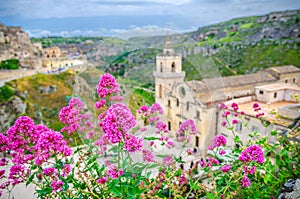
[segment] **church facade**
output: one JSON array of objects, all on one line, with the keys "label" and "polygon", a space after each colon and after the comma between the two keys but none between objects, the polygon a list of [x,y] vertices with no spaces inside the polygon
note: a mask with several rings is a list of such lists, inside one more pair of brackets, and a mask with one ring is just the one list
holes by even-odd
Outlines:
[{"label": "church facade", "polygon": [[[204,154],[207,148],[215,135],[220,134],[222,130],[219,123],[223,120],[220,112],[218,109],[218,105],[223,102],[231,103],[233,101],[241,103],[251,102],[257,100],[257,88],[263,86],[276,83],[290,85],[294,88],[293,92],[300,93],[300,69],[294,66],[287,66],[275,67],[252,74],[204,79],[200,81],[185,81],[185,73],[182,69],[182,56],[176,53],[172,47],[168,38],[162,53],[156,57],[156,69],[153,74],[155,79],[155,100],[163,107],[165,114],[163,119],[166,123],[171,133],[172,137],[176,138],[179,127],[182,122],[188,119],[194,119],[198,132],[191,140],[191,147]],[[291,103],[296,103],[295,100],[289,99]]]}]

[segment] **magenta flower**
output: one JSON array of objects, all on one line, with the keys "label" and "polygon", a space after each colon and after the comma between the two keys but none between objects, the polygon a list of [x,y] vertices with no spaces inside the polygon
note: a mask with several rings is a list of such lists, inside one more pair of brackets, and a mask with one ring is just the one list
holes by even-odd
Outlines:
[{"label": "magenta flower", "polygon": [[225,121],[224,120],[221,124],[222,126],[226,126],[227,122]]},{"label": "magenta flower", "polygon": [[146,162],[155,162],[153,153],[149,150],[142,150],[143,156],[143,160]]},{"label": "magenta flower", "polygon": [[213,150],[215,147],[219,147],[223,145],[226,145],[226,137],[222,135],[218,135],[216,136],[215,136],[212,142],[212,145],[208,147],[209,150]]},{"label": "magenta flower", "polygon": [[171,141],[166,141],[168,142],[164,145],[168,148],[171,148],[175,146],[175,143]]},{"label": "magenta flower", "polygon": [[72,149],[68,146],[61,133],[51,130],[50,130],[41,134],[36,146],[32,147],[35,149],[36,156],[35,163],[39,165],[43,163],[43,162],[47,162],[50,157],[54,154],[61,154],[65,157],[70,156],[72,153]]},{"label": "magenta flower", "polygon": [[71,171],[72,169],[70,165],[71,164],[65,164],[62,169],[62,175],[63,177],[67,177]]},{"label": "magenta flower", "polygon": [[152,104],[152,105],[149,109],[149,110],[151,114],[156,113],[163,114],[163,110],[159,103],[156,103]]},{"label": "magenta flower", "polygon": [[81,100],[77,98],[71,98],[69,102],[68,106],[62,108],[59,114],[59,118],[62,123],[65,124],[64,128],[61,130],[62,132],[67,131],[69,135],[70,135],[76,131],[81,132],[87,130],[87,126],[88,127],[92,129],[94,128],[93,125],[84,125],[86,124],[90,124],[90,122],[85,120],[89,120],[90,116],[87,114],[82,114],[83,108],[83,102],[79,101]]},{"label": "magenta flower", "polygon": [[8,147],[8,143],[6,142],[8,142],[8,138],[4,135],[1,133],[0,134],[0,152],[1,152],[5,151],[9,149]]},{"label": "magenta flower", "polygon": [[53,190],[53,192],[61,191],[62,190],[62,186],[65,184],[60,180],[56,181],[55,180],[51,182],[50,185]]},{"label": "magenta flower", "polygon": [[171,166],[173,163],[173,157],[169,155],[167,155],[167,157],[166,155],[164,159],[163,157],[163,161],[166,166]]},{"label": "magenta flower", "polygon": [[0,170],[0,178],[1,180],[4,176],[5,170]]},{"label": "magenta flower", "polygon": [[179,180],[179,184],[182,184],[180,185],[188,183],[188,180],[184,174],[180,176]]},{"label": "magenta flower", "polygon": [[238,124],[238,120],[234,119],[233,121],[232,119],[232,124]]},{"label": "magenta flower", "polygon": [[18,164],[18,165],[11,166],[9,174],[8,179],[12,181],[12,185],[14,185],[24,182],[27,177],[28,177],[29,173],[29,169],[22,165]]},{"label": "magenta flower", "polygon": [[106,99],[102,99],[100,100],[95,103],[95,108],[98,109],[102,107],[106,104]]},{"label": "magenta flower", "polygon": [[222,155],[226,154],[226,151],[223,149],[222,148],[219,152],[220,155]]},{"label": "magenta flower", "polygon": [[101,123],[102,129],[105,134],[110,142],[112,143],[116,143],[122,140],[122,139],[129,130],[136,125],[136,123],[135,119],[130,110],[125,104],[120,103],[116,103],[111,106],[108,110],[106,114],[106,115]]},{"label": "magenta flower", "polygon": [[221,103],[219,106],[219,110],[226,109],[228,109],[228,107],[225,103]]},{"label": "magenta flower", "polygon": [[146,113],[149,109],[149,107],[145,105],[141,106],[137,112],[139,114]]},{"label": "magenta flower", "polygon": [[256,102],[255,102],[252,107],[254,108],[252,109],[255,109],[259,107],[259,104]]},{"label": "magenta flower", "polygon": [[192,149],[188,148],[187,150],[186,148],[186,152],[188,155],[192,155],[193,153]]},{"label": "magenta flower", "polygon": [[106,184],[104,183],[108,182],[108,180],[106,176],[104,176],[100,178],[97,180],[97,183],[102,184]]},{"label": "magenta flower", "polygon": [[222,113],[222,117],[228,117],[226,116],[230,115],[230,111],[225,111]]},{"label": "magenta flower", "polygon": [[194,120],[190,119],[187,120],[180,125],[178,132],[179,134],[183,134],[184,132],[192,134],[196,134],[197,132],[196,126],[194,122]]},{"label": "magenta flower", "polygon": [[241,181],[242,186],[245,187],[250,187],[250,180],[245,174],[243,178]]},{"label": "magenta flower", "polygon": [[126,136],[125,145],[123,146],[128,152],[132,153],[138,151],[140,151],[143,146],[143,140],[134,136],[135,135],[129,134]]},{"label": "magenta flower", "polygon": [[252,166],[252,167],[245,166],[244,169],[244,173],[247,174],[254,174],[256,171],[256,166]]},{"label": "magenta flower", "polygon": [[209,157],[208,161],[204,160],[203,159],[200,163],[202,167],[211,167],[213,165],[219,164],[219,161],[217,159],[210,157]]},{"label": "magenta flower", "polygon": [[222,172],[229,172],[227,171],[231,170],[232,166],[228,164],[226,165],[225,165],[222,167],[221,168]]},{"label": "magenta flower", "polygon": [[8,159],[4,158],[1,158],[0,161],[0,166],[4,166],[8,164]]},{"label": "magenta flower", "polygon": [[109,95],[120,92],[119,91],[119,86],[116,81],[114,77],[111,75],[107,73],[105,74],[103,74],[100,79],[98,85],[97,92],[100,98],[103,98],[107,96],[108,95]]},{"label": "magenta flower", "polygon": [[158,135],[160,132],[168,133],[169,132],[167,128],[167,126],[164,122],[158,121],[160,122],[157,122],[155,127],[156,127],[157,130],[155,131]]},{"label": "magenta flower", "polygon": [[233,102],[231,106],[235,112],[236,111],[239,109],[239,108],[237,103]]},{"label": "magenta flower", "polygon": [[54,168],[45,168],[43,171],[44,175],[48,176],[52,176],[53,174],[57,174],[57,170]]},{"label": "magenta flower", "polygon": [[262,164],[264,163],[264,153],[261,147],[257,145],[253,145],[251,146],[250,146],[241,152],[240,157],[239,155],[239,160],[245,162],[247,162],[254,161],[259,163]]},{"label": "magenta flower", "polygon": [[36,131],[35,126],[33,121],[30,117],[26,116],[20,116],[15,122],[13,126],[8,129],[7,134],[7,141],[9,149],[18,151],[25,150],[31,150],[29,146],[35,144],[39,137],[40,133]]},{"label": "magenta flower", "polygon": [[110,178],[115,179],[122,175],[123,175],[123,170],[121,169],[117,170],[115,165],[111,167],[108,169],[108,174]]}]

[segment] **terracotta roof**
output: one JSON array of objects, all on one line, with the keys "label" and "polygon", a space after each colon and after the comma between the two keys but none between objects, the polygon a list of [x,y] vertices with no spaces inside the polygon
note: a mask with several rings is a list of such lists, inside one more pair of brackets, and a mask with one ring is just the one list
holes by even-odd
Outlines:
[{"label": "terracotta roof", "polygon": [[273,71],[280,74],[292,73],[296,72],[300,72],[300,68],[293,65],[285,65],[287,66],[272,67],[265,70],[268,71]]},{"label": "terracotta roof", "polygon": [[198,81],[192,80],[194,81],[189,81],[188,83],[196,92],[200,92],[204,90],[211,89],[223,88],[239,86],[261,83],[275,82],[277,79],[269,74],[265,72],[259,72],[259,73],[243,75],[234,76],[222,77],[206,79],[201,80],[203,81]]},{"label": "terracotta roof", "polygon": [[284,90],[288,89],[291,90],[300,91],[300,86],[292,84],[289,84],[280,82],[278,83],[270,84],[259,86],[254,87],[256,88],[268,91]]}]

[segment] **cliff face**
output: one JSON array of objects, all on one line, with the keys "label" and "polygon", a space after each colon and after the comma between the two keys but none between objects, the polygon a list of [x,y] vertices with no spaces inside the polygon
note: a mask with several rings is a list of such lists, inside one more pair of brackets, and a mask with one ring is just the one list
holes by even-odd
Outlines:
[{"label": "cliff face", "polygon": [[15,96],[9,100],[5,102],[1,102],[0,105],[0,132],[4,132],[9,128],[19,115],[24,114],[26,110],[27,106],[25,102],[22,101],[19,97]]},{"label": "cliff face", "polygon": [[0,61],[4,60],[13,59],[17,59],[20,61],[20,65],[21,67],[32,68],[40,68],[41,66],[41,55],[42,47],[40,43],[36,43],[32,44],[29,37],[28,33],[24,32],[21,27],[14,27],[6,26],[2,24],[0,24]]},{"label": "cliff face", "polygon": [[[243,40],[250,42],[256,42],[265,39],[275,40],[284,39],[295,39],[299,42],[300,34],[300,10],[296,10],[294,11],[290,11],[276,12],[261,16],[246,17],[235,19],[225,22],[209,26],[199,28],[197,31],[191,33],[191,36],[197,41],[203,41],[214,38],[214,39],[231,38],[235,42],[243,42]],[[224,41],[231,41],[228,39]]]}]

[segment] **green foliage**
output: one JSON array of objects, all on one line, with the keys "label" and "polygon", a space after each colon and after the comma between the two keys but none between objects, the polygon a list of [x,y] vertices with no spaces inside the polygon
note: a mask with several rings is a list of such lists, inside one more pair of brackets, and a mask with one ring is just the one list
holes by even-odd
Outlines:
[{"label": "green foliage", "polygon": [[19,67],[19,60],[17,59],[10,59],[6,60],[2,60],[0,64],[0,69],[18,69]]},{"label": "green foliage", "polygon": [[253,23],[251,22],[249,23],[247,23],[240,26],[239,29],[248,29],[252,27],[253,25]]},{"label": "green foliage", "polygon": [[151,92],[144,90],[146,89],[136,89],[135,88],[134,93],[142,97],[142,99],[144,99],[146,104],[151,105],[155,102],[154,93],[155,92]]},{"label": "green foliage", "polygon": [[14,94],[14,89],[11,87],[7,85],[3,85],[5,86],[0,87],[0,102],[6,101],[10,99]]}]

